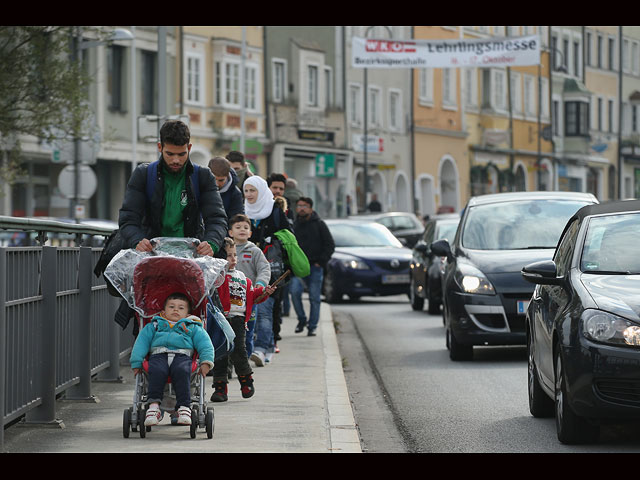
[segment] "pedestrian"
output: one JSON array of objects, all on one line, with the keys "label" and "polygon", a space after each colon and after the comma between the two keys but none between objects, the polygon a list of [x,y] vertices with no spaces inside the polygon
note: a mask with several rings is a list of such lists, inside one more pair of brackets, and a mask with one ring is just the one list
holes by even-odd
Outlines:
[{"label": "pedestrian", "polygon": [[[244,186],[245,204],[245,213],[250,218],[252,225],[252,234],[249,240],[264,252],[275,245],[277,251],[278,243],[275,233],[280,230],[293,230],[282,208],[282,203],[276,201],[265,180],[255,174],[247,179]],[[255,349],[250,358],[258,366],[263,366],[270,361],[275,350],[273,330],[273,316],[274,298],[271,297],[259,305],[257,311]],[[272,268],[270,284],[277,279],[280,272]],[[269,260],[269,255],[264,254]]]},{"label": "pedestrian", "polygon": [[[290,284],[291,300],[297,315],[298,321],[295,332],[300,334],[307,325],[308,336],[314,336],[318,324],[320,308],[322,287],[324,270],[335,249],[335,244],[332,236],[326,224],[313,209],[313,199],[301,196],[296,205],[297,216],[294,225],[294,232],[299,245],[308,258],[310,265],[310,275],[304,278],[294,277]],[[308,321],[302,304],[303,282],[309,291],[310,310]]]},{"label": "pedestrian", "polygon": [[380,212],[382,211],[382,207],[380,202],[379,202],[377,198],[377,194],[372,194],[372,198],[371,201],[367,207],[367,209],[371,212]]},{"label": "pedestrian", "polygon": [[[230,218],[229,223],[229,236],[234,240],[236,247],[238,262],[236,269],[242,272],[256,286],[266,287],[270,283],[271,271],[270,266],[262,251],[253,242],[249,241],[252,232],[251,227],[251,221],[245,214],[238,214]],[[253,305],[253,309],[250,317],[247,323],[246,342],[246,350],[249,358],[254,351],[254,335],[256,320],[257,305]]]},{"label": "pedestrian", "polygon": [[284,196],[287,200],[290,207],[290,209],[294,210],[298,200],[303,194],[298,188],[298,183],[294,178],[288,177],[286,180],[286,187],[284,192]]},{"label": "pedestrian", "polygon": [[280,173],[272,173],[266,180],[269,188],[272,192],[274,196],[274,199],[280,199],[284,202],[283,207],[285,213],[291,224],[293,224],[294,216],[291,206],[296,204],[291,204],[288,200],[284,194],[285,193],[286,183],[287,179],[285,175]]},{"label": "pedestrian", "polygon": [[243,153],[238,151],[230,151],[226,156],[227,160],[229,161],[231,166],[236,173],[238,178],[237,185],[242,193],[244,194],[243,186],[246,179],[253,175],[246,162],[245,157]]},{"label": "pedestrian", "polygon": [[[156,162],[141,164],[133,172],[127,186],[119,216],[119,233],[123,248],[134,248],[139,251],[148,252],[152,250],[150,239],[157,237],[187,237],[202,240],[197,247],[197,254],[213,256],[219,249],[227,231],[227,219],[222,201],[216,185],[214,176],[208,168],[200,168],[192,163],[189,157],[191,147],[189,126],[178,120],[167,120],[160,129],[160,140],[157,145],[160,156]],[[116,313],[115,321],[125,328],[134,314],[124,299]],[[134,335],[138,326],[134,325]]]},{"label": "pedestrian", "polygon": [[211,397],[211,402],[223,402],[228,400],[228,361],[232,362],[241,386],[241,393],[243,398],[251,398],[255,392],[254,382],[252,376],[253,372],[247,356],[245,340],[246,325],[251,315],[253,304],[265,301],[274,291],[274,287],[253,286],[252,282],[241,271],[236,269],[238,257],[235,244],[232,238],[226,237],[224,243],[228,268],[224,282],[217,290],[223,308],[223,312],[235,334],[233,351],[229,355],[217,360],[213,369],[213,383],[214,391]]},{"label": "pedestrian", "polygon": [[149,405],[144,422],[145,426],[157,425],[163,416],[158,405],[162,402],[165,386],[169,376],[176,395],[177,425],[191,425],[191,407],[190,382],[193,352],[198,352],[200,367],[199,373],[205,377],[214,364],[214,349],[209,336],[203,327],[201,319],[194,315],[190,315],[191,303],[188,297],[181,293],[172,293],[166,298],[163,310],[145,326],[137,337],[131,352],[130,363],[135,375],[143,373],[143,360],[148,354],[148,392],[147,396]]},{"label": "pedestrian", "polygon": [[237,185],[238,179],[236,172],[231,166],[229,161],[223,157],[216,156],[209,161],[208,166],[215,178],[227,217],[229,219],[235,215],[240,213],[244,213],[244,206],[243,195]]}]

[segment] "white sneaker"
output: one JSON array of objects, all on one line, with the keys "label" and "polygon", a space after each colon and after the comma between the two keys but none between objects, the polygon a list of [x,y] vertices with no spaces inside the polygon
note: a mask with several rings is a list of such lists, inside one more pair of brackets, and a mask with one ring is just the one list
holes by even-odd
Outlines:
[{"label": "white sneaker", "polygon": [[263,353],[259,351],[254,351],[251,355],[250,359],[259,367],[264,366],[265,362],[265,357]]},{"label": "white sneaker", "polygon": [[153,426],[158,425],[162,417],[162,413],[158,407],[152,407],[147,410],[144,422],[145,426]]},{"label": "white sneaker", "polygon": [[180,425],[191,425],[191,409],[187,407],[183,406],[178,409],[178,419],[177,423]]}]

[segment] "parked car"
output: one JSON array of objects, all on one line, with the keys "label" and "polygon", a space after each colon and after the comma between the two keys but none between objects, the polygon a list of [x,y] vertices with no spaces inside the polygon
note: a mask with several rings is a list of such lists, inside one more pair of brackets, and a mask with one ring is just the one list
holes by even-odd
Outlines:
[{"label": "parked car", "polygon": [[435,255],[431,250],[431,245],[435,240],[447,239],[450,243],[453,239],[461,217],[457,214],[447,214],[433,216],[427,222],[422,236],[413,247],[410,269],[410,301],[413,310],[419,311],[423,309],[425,298],[428,303],[428,313],[433,314],[439,313],[442,302],[442,282],[441,277],[446,261],[446,257]]},{"label": "parked car", "polygon": [[537,285],[526,315],[528,358],[528,388],[530,413],[535,417],[555,416],[558,439],[563,443],[575,443],[597,440],[601,422],[609,420],[640,420],[640,288],[640,258],[637,249],[640,227],[640,200],[633,200],[583,207],[568,222],[552,259],[527,265],[522,270],[523,278]]},{"label": "parked car", "polygon": [[351,219],[373,221],[380,223],[389,229],[396,238],[409,248],[413,247],[424,231],[424,225],[415,214],[407,212],[386,212],[384,213],[370,214],[348,217]]},{"label": "parked car", "polygon": [[363,296],[383,296],[409,293],[409,266],[411,259],[411,250],[403,246],[397,238],[384,226],[375,222],[345,219],[343,220],[325,220],[335,242],[335,251],[325,270],[323,290],[326,301],[332,303],[339,302],[346,293],[353,301]]},{"label": "parked car", "polygon": [[525,345],[525,315],[527,306],[533,292],[533,286],[523,279],[520,272],[523,266],[538,260],[551,259],[558,240],[568,219],[584,205],[597,203],[597,199],[591,194],[571,192],[517,192],[486,195],[470,198],[464,210],[461,221],[451,247],[448,240],[438,240],[431,245],[433,253],[448,258],[443,277],[443,311],[446,343],[451,360],[472,360],[474,345]]}]

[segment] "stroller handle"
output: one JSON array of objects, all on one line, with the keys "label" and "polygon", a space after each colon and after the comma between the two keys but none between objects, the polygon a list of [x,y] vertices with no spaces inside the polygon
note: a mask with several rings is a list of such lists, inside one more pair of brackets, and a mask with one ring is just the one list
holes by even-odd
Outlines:
[{"label": "stroller handle", "polygon": [[[150,240],[150,241],[152,248],[152,249],[149,253],[152,255],[157,255],[156,247],[158,246],[158,239],[154,238]],[[194,254],[196,251],[198,246],[201,242],[199,239],[193,238],[191,244],[192,250],[193,248]]]}]

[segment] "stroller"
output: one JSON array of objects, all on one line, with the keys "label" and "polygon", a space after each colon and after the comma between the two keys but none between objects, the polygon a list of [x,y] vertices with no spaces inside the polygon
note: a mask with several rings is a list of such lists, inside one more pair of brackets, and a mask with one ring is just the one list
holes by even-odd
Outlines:
[{"label": "stroller", "polygon": [[[193,306],[191,313],[201,318],[206,328],[208,292],[212,291],[224,281],[226,261],[209,257],[196,257],[194,247],[199,241],[194,239],[170,238],[162,237],[153,240],[154,250],[150,253],[143,253],[132,250],[123,251],[116,255],[105,270],[104,274],[118,290],[134,310],[140,330],[158,313],[163,309],[165,299],[173,292],[181,292],[188,296]],[[192,359],[190,382],[191,394],[191,417],[190,436],[195,439],[198,428],[206,428],[207,438],[212,439],[215,424],[213,408],[206,406],[205,379],[198,373],[198,356],[196,352]],[[133,403],[123,414],[123,437],[128,438],[131,431],[139,431],[140,437],[144,439],[152,427],[144,425],[146,409],[148,382],[148,359],[143,362],[143,374],[136,375]],[[175,413],[175,397],[172,393],[171,379],[169,378],[165,387],[165,395],[160,406],[162,413]]]}]

